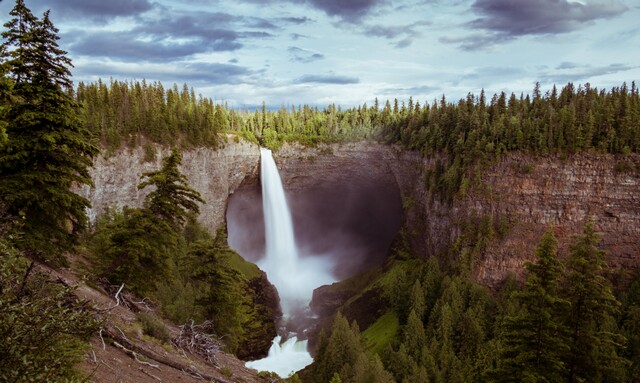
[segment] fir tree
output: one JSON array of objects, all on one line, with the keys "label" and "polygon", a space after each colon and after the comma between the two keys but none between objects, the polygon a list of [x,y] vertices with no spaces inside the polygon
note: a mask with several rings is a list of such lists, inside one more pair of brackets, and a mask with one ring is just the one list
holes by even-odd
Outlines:
[{"label": "fir tree", "polygon": [[0,146],[0,197],[12,215],[22,217],[24,234],[19,244],[24,249],[30,250],[34,255],[43,257],[46,252],[57,254],[70,248],[76,242],[76,234],[85,227],[87,220],[85,211],[90,205],[88,200],[77,195],[70,190],[73,185],[92,185],[88,170],[98,150],[90,141],[89,135],[77,118],[78,106],[69,93],[71,86],[69,67],[71,63],[65,52],[58,47],[58,31],[51,22],[47,11],[41,20],[35,17],[25,5],[23,0],[17,0],[10,14],[13,18],[5,24],[6,31],[1,34],[5,41],[0,48],[2,64],[10,78],[3,81],[11,81],[12,102],[1,111],[9,140],[4,146]]},{"label": "fir tree", "polygon": [[155,186],[155,189],[149,193],[145,199],[145,208],[149,210],[152,214],[162,219],[171,225],[174,229],[179,230],[186,221],[190,214],[199,215],[199,207],[197,203],[205,203],[200,194],[188,185],[187,177],[179,171],[178,167],[181,163],[182,159],[180,152],[174,149],[171,154],[163,159],[163,165],[161,169],[157,171],[147,172],[141,176],[147,179],[138,185],[138,189],[143,189],[148,186]]},{"label": "fir tree", "polygon": [[562,266],[557,258],[557,242],[550,229],[543,236],[536,250],[537,263],[527,263],[526,268],[529,272],[523,292],[515,292],[511,298],[517,302],[517,310],[505,318],[505,329],[502,337],[503,347],[495,380],[501,382],[554,382],[561,381],[566,371],[563,361],[567,351],[565,332],[560,320],[562,312],[567,302],[559,297],[558,284]]},{"label": "fir tree", "polygon": [[619,373],[628,362],[618,354],[625,340],[617,330],[614,318],[618,312],[620,304],[613,295],[611,283],[607,278],[608,267],[604,259],[604,252],[597,247],[600,239],[596,232],[594,222],[589,222],[585,227],[583,234],[572,247],[568,266],[569,270],[567,281],[566,296],[571,305],[566,317],[566,325],[569,331],[569,352],[566,360],[567,372],[567,381],[571,383],[586,381],[594,382],[609,381],[624,381]]}]

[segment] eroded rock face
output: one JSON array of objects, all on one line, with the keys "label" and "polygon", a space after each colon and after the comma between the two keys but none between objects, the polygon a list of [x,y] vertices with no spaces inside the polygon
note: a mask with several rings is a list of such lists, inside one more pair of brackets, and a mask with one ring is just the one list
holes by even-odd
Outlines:
[{"label": "eroded rock face", "polygon": [[[224,222],[228,196],[233,193],[245,178],[258,173],[259,153],[259,146],[244,141],[236,142],[231,137],[228,143],[216,150],[209,148],[196,148],[183,151],[182,165],[180,169],[187,177],[191,186],[202,194],[206,204],[200,206],[201,213],[198,219],[213,232]],[[142,173],[160,169],[162,158],[171,153],[169,148],[155,146],[156,151],[155,160],[145,162],[145,150],[141,146],[133,148],[124,148],[109,156],[99,156],[95,161],[91,174],[95,188],[84,187],[78,192],[91,201],[92,208],[88,213],[92,222],[108,208],[128,206],[133,207],[141,207],[145,196],[151,189],[137,190]]]},{"label": "eroded rock face", "polygon": [[[524,262],[533,258],[536,245],[547,226],[553,225],[560,242],[560,253],[566,255],[571,236],[580,233],[587,219],[592,218],[603,239],[601,244],[611,265],[619,269],[633,268],[640,264],[640,173],[636,170],[640,157],[625,157],[624,161],[631,162],[627,172],[615,171],[622,159],[609,155],[579,154],[561,158],[557,156],[528,156],[520,154],[507,154],[496,164],[483,172],[482,177],[486,190],[472,190],[466,197],[455,199],[452,204],[443,203],[431,195],[425,182],[425,170],[435,167],[436,157],[422,157],[419,153],[403,151],[395,147],[369,143],[349,143],[307,148],[296,145],[286,145],[274,154],[286,189],[292,198],[293,213],[306,202],[295,198],[311,190],[319,196],[330,194],[341,211],[357,202],[358,196],[348,194],[374,192],[382,185],[391,185],[401,197],[393,203],[404,205],[404,215],[414,252],[424,257],[441,255],[461,232],[461,225],[472,216],[492,215],[494,222],[501,219],[508,224],[506,234],[489,245],[478,260],[475,275],[478,281],[491,286],[498,284],[509,274],[522,275]],[[259,193],[259,148],[255,145],[231,140],[220,150],[200,148],[185,151],[182,168],[192,186],[202,194],[207,203],[201,207],[200,221],[214,232],[224,220],[229,196],[241,186]],[[159,169],[162,156],[169,154],[169,149],[159,147],[155,162],[144,162],[144,149],[140,148],[122,150],[109,157],[98,157],[92,174],[96,188],[82,188],[81,194],[89,198],[94,208],[90,213],[92,220],[108,206],[141,206],[146,191],[138,191],[136,187],[143,172]],[[345,202],[347,197],[355,197],[354,202]],[[317,236],[317,227],[308,231]],[[347,185],[338,192],[336,185]],[[261,236],[258,229],[250,236]],[[380,200],[379,205],[390,201]]]},{"label": "eroded rock face", "polygon": [[[424,182],[424,170],[434,166],[434,158],[421,159],[409,153],[403,155],[404,161],[392,166],[398,175],[403,195],[411,200],[412,207],[407,213],[408,224],[419,234],[413,236],[414,249],[426,256],[441,254],[461,231],[461,225],[473,216],[490,215],[496,223],[499,219],[506,223],[506,234],[500,239],[493,240],[478,260],[474,275],[479,282],[491,286],[497,285],[509,274],[522,276],[525,262],[534,258],[535,247],[546,229],[552,225],[559,240],[560,256],[566,256],[573,236],[581,234],[586,222],[591,218],[602,237],[601,247],[607,252],[607,261],[614,269],[630,271],[640,265],[640,174],[637,170],[640,159],[637,155],[618,159],[614,155],[577,154],[562,158],[558,156],[533,156],[514,154],[503,156],[499,162],[482,173],[483,190],[472,190],[466,197],[455,199],[452,204],[441,203],[429,193]],[[420,169],[407,177],[403,174],[411,163],[421,163]],[[626,172],[618,171],[621,161],[627,161]]]}]

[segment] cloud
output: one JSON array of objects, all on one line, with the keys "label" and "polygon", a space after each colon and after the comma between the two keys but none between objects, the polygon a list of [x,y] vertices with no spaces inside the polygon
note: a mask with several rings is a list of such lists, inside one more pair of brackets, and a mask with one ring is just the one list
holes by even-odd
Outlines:
[{"label": "cloud", "polygon": [[499,44],[507,42],[514,39],[514,37],[503,34],[495,33],[476,33],[460,37],[451,37],[445,36],[438,38],[441,43],[458,45],[460,49],[467,51],[473,51],[483,49],[487,49]]},{"label": "cloud", "polygon": [[164,12],[163,16],[158,18],[140,17],[136,26],[129,30],[105,33],[101,32],[84,33],[77,31],[67,34],[69,51],[85,56],[110,57],[124,61],[178,60],[201,53],[231,51],[235,51],[243,47],[243,41],[247,39],[255,40],[274,37],[270,31],[279,28],[274,24],[262,18],[238,16],[220,12]]},{"label": "cloud", "polygon": [[494,78],[498,78],[502,79],[507,78],[517,77],[521,76],[526,73],[525,70],[518,66],[513,66],[509,67],[503,66],[485,66],[483,67],[474,68],[472,71],[461,76],[462,79],[469,80],[480,80]]},{"label": "cloud", "polygon": [[176,43],[170,42],[156,36],[150,39],[142,39],[140,35],[134,31],[103,33],[89,33],[68,44],[69,50],[76,54],[97,57],[107,57],[124,61],[135,61],[176,60],[191,56],[211,50],[222,51],[232,51],[238,49],[243,45],[236,41],[238,37],[234,31],[220,30],[216,36],[207,41],[191,41]]},{"label": "cloud", "polygon": [[298,78],[293,81],[294,84],[316,83],[323,84],[334,84],[339,85],[356,84],[360,82],[359,78],[354,77],[332,74],[312,74],[308,75],[304,75]]},{"label": "cloud", "polygon": [[620,63],[615,63],[603,66],[597,66],[585,65],[569,62],[563,62],[555,68],[542,73],[538,76],[542,82],[549,83],[564,84],[569,82],[590,81],[595,77],[623,72],[639,67]]},{"label": "cloud", "polygon": [[309,38],[309,36],[297,33],[292,33],[288,36],[290,36],[292,40],[298,40],[302,38]]},{"label": "cloud", "polygon": [[502,0],[476,0],[471,9],[481,16],[468,24],[472,28],[496,32],[510,36],[516,36],[564,33],[574,31],[595,20],[614,17],[628,10],[627,6],[616,0],[596,0],[581,2],[566,0],[530,0],[524,1]]},{"label": "cloud", "polygon": [[340,17],[344,21],[352,23],[357,23],[374,8],[386,3],[386,0],[316,0],[307,0],[307,3],[325,12],[327,15]]},{"label": "cloud", "polygon": [[378,25],[371,25],[364,27],[363,32],[365,36],[377,37],[389,39],[401,39],[394,43],[396,48],[405,48],[411,45],[414,40],[422,35],[418,32],[418,27],[431,24],[428,22],[418,22],[407,25],[396,25],[392,26]]},{"label": "cloud", "polygon": [[[338,17],[346,22],[353,23],[359,23],[362,18],[370,13],[374,9],[391,1],[387,0],[301,0],[273,0],[273,2],[300,4],[301,3],[309,5],[324,12],[328,15]],[[243,2],[260,5],[262,6],[266,5],[265,0],[239,0]]]},{"label": "cloud", "polygon": [[276,20],[284,23],[291,24],[300,25],[314,22],[314,20],[308,17],[304,16],[300,17],[285,17],[277,18]]},{"label": "cloud", "polygon": [[54,8],[54,17],[62,19],[75,20],[79,17],[83,17],[102,22],[115,17],[124,16],[135,16],[151,10],[155,6],[148,0],[56,0],[55,7],[49,6],[50,1],[40,0],[34,0],[28,5],[34,9],[47,8]]},{"label": "cloud", "polygon": [[294,62],[307,63],[324,59],[325,57],[323,54],[319,53],[293,46],[289,46],[287,50],[290,55],[290,60]]},{"label": "cloud", "polygon": [[141,76],[149,80],[154,80],[170,82],[185,82],[193,84],[222,85],[244,84],[250,81],[251,76],[259,73],[242,66],[220,63],[184,63],[162,64],[157,63],[143,64],[108,62],[101,63],[93,62],[81,65],[74,70],[74,75],[79,75],[85,77],[112,77],[137,79]]},{"label": "cloud", "polygon": [[618,0],[589,0],[583,1],[561,0],[530,0],[524,1],[502,0],[475,0],[471,7],[472,11],[480,17],[465,24],[468,29],[480,31],[464,37],[442,37],[438,40],[444,43],[458,44],[461,49],[469,51],[484,49],[513,40],[521,36],[559,34],[573,32],[593,23],[597,20],[612,18],[626,12],[629,8]]},{"label": "cloud", "polygon": [[426,85],[419,85],[421,86],[405,87],[391,87],[382,89],[380,92],[382,95],[401,96],[409,97],[412,96],[421,96],[428,95],[438,90],[439,88],[434,87]]}]

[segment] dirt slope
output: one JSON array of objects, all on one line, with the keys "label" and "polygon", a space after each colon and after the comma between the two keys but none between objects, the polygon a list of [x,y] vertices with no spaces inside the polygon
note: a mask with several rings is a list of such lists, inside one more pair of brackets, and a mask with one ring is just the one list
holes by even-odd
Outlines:
[{"label": "dirt slope", "polygon": [[[98,316],[104,319],[101,331],[93,336],[86,354],[79,368],[90,377],[89,381],[96,383],[134,383],[181,382],[257,383],[265,381],[257,376],[257,371],[245,367],[243,362],[235,357],[220,350],[215,350],[210,356],[211,363],[203,357],[142,334],[142,327],[136,316],[136,311],[144,311],[154,314],[154,308],[140,302],[136,303],[137,299],[126,292],[126,285],[116,301],[115,292],[108,293],[101,288],[85,281],[77,270],[84,270],[78,257],[72,260],[72,269],[46,270],[52,277],[76,288],[76,294],[82,299],[88,301],[88,307],[92,308]],[[180,327],[164,322],[173,339],[182,333]]]}]

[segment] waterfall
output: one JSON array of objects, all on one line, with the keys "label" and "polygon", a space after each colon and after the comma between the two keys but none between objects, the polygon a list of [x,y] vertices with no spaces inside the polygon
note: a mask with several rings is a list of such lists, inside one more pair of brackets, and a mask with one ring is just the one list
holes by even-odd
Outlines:
[{"label": "waterfall", "polygon": [[261,148],[261,176],[262,194],[265,228],[266,250],[265,258],[259,264],[267,274],[269,279],[276,287],[280,296],[283,313],[285,317],[290,317],[294,308],[301,305],[300,299],[296,284],[295,277],[298,267],[298,256],[295,242],[292,219],[279,173],[270,149]]},{"label": "waterfall", "polygon": [[[314,289],[322,285],[336,282],[329,271],[332,265],[326,260],[320,257],[304,257],[300,255],[296,244],[291,214],[278,170],[270,150],[261,147],[261,175],[266,247],[264,258],[258,262],[258,266],[265,271],[269,279],[277,289],[280,299],[285,322],[304,312],[307,308]],[[284,377],[307,366],[313,361],[307,349],[307,340],[297,340],[300,335],[290,331],[285,326],[274,340],[266,358],[246,363],[247,367],[274,372]],[[283,337],[289,338],[281,344]]]}]

